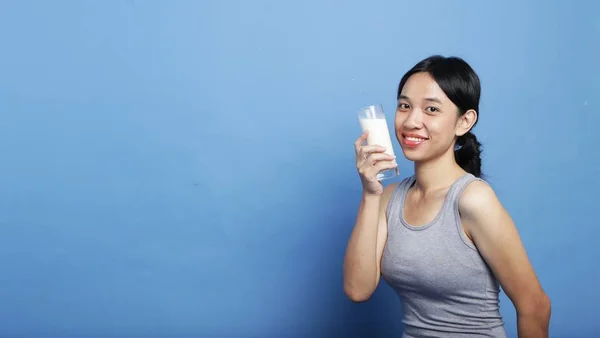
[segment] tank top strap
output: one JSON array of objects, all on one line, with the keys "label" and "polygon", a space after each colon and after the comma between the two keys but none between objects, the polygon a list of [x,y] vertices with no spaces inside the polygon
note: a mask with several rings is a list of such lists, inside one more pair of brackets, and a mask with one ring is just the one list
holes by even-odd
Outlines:
[{"label": "tank top strap", "polygon": [[470,173],[466,173],[466,174],[457,179],[448,192],[447,200],[452,203],[447,203],[446,207],[456,211],[458,210],[458,204],[460,197],[465,189],[471,182],[476,181],[483,181],[482,179],[475,176]]},{"label": "tank top strap", "polygon": [[459,237],[465,245],[473,250],[477,251],[476,247],[466,235],[463,228],[459,208],[459,203],[460,197],[469,184],[475,181],[483,181],[483,180],[469,173],[467,173],[458,179],[453,185],[448,193],[448,203],[446,203],[444,212],[448,223],[454,225],[446,229],[449,231],[456,231]]},{"label": "tank top strap", "polygon": [[[451,217],[458,217],[459,200],[462,193],[471,182],[479,180],[479,181],[483,181],[483,180],[469,173],[466,173],[454,182],[450,188],[445,199],[445,201],[440,212],[441,215],[451,215]],[[414,175],[404,178],[393,191],[386,207],[386,211],[388,218],[397,219],[400,215],[401,204],[411,186],[415,183],[415,179]]]},{"label": "tank top strap", "polygon": [[477,181],[481,181],[483,180],[470,173],[466,173],[457,180],[452,185],[449,190],[447,198],[450,203],[446,203],[446,208],[451,209],[446,211],[458,211],[458,202],[463,192],[471,182]]}]

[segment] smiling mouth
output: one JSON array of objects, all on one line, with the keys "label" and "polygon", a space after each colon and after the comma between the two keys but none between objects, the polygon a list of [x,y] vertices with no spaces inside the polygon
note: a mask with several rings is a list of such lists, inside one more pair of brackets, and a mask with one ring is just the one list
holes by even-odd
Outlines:
[{"label": "smiling mouth", "polygon": [[405,136],[406,140],[413,142],[422,142],[426,140],[427,139],[415,137],[406,137]]},{"label": "smiling mouth", "polygon": [[413,136],[409,136],[403,135],[403,142],[406,146],[411,147],[415,147],[420,145],[429,139],[425,138],[417,137]]}]

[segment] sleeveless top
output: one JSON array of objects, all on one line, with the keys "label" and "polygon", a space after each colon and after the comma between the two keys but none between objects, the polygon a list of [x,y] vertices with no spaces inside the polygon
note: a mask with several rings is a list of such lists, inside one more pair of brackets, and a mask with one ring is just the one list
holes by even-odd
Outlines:
[{"label": "sleeveless top", "polygon": [[464,337],[506,337],[503,321],[499,309],[499,285],[492,272],[473,244],[463,232],[459,212],[458,202],[461,194],[470,182],[481,179],[467,173],[454,182],[449,189],[441,210],[431,222],[418,226],[409,225],[404,218],[404,208],[407,191],[415,182],[414,176],[404,179],[393,192],[387,206],[388,235],[382,259],[382,278],[396,291],[402,306],[404,330],[402,338],[449,337],[457,338]]}]

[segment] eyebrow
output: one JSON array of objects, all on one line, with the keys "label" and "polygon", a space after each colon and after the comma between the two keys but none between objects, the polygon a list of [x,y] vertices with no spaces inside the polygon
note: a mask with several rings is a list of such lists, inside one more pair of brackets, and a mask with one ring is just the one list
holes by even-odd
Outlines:
[{"label": "eyebrow", "polygon": [[[435,102],[439,104],[442,104],[442,101],[439,99],[435,97],[429,97],[424,99],[427,101],[434,102]],[[406,95],[400,95],[399,98],[399,100],[403,99],[411,101],[410,100]]]},{"label": "eyebrow", "polygon": [[441,100],[437,98],[433,97],[429,97],[431,98],[425,98],[426,101],[436,102],[437,103],[442,104]]}]

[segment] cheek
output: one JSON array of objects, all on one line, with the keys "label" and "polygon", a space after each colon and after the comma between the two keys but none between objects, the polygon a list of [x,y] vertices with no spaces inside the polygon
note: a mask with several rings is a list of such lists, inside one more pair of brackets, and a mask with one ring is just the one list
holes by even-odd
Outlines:
[{"label": "cheek", "polygon": [[395,115],[394,122],[394,126],[396,130],[400,130],[402,128],[403,124],[404,123],[407,116],[407,114],[397,113]]},{"label": "cheek", "polygon": [[438,139],[451,139],[454,135],[454,128],[453,121],[446,119],[440,118],[435,119],[431,119],[428,124],[427,127],[430,133],[431,134],[437,136]]},{"label": "cheek", "polygon": [[438,135],[443,133],[446,128],[444,126],[444,122],[439,119],[431,119],[427,125],[430,133]]}]

